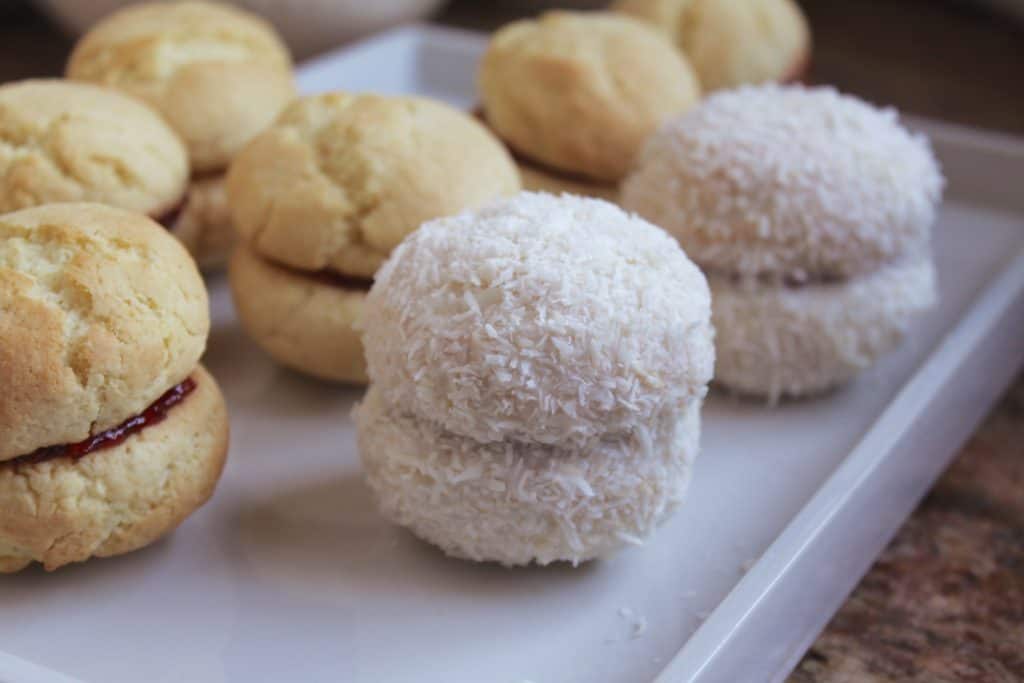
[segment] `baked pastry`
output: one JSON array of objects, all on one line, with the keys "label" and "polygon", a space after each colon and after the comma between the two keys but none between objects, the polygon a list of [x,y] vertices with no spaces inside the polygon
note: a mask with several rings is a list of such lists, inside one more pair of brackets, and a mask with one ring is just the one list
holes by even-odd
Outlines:
[{"label": "baked pastry", "polygon": [[608,203],[591,198],[526,193],[484,209],[427,223],[400,245],[378,274],[364,309],[363,336],[372,386],[355,414],[360,452],[367,478],[384,515],[455,557],[513,565],[587,561],[643,539],[682,501],[699,441],[700,409],[714,365],[709,294],[705,278],[668,234]]},{"label": "baked pastry", "polygon": [[614,10],[645,20],[677,44],[690,60],[705,91],[733,88],[741,85],[768,82],[790,83],[801,80],[810,62],[811,50],[810,33],[806,19],[795,0],[618,0],[611,6]]},{"label": "baked pastry", "polygon": [[241,243],[231,261],[230,278],[236,309],[246,330],[266,351],[282,364],[324,379],[358,383],[366,382],[362,348],[353,326],[375,273],[393,248],[424,221],[460,211],[517,191],[519,184],[514,165],[504,148],[474,119],[443,104],[419,98],[332,93],[300,99],[285,110],[276,122],[249,144],[232,164],[227,183],[229,206]]},{"label": "baked pastry", "polygon": [[0,213],[55,202],[82,201],[99,202],[146,214],[159,221],[164,218],[182,202],[188,181],[188,162],[184,145],[156,112],[134,99],[117,92],[91,85],[55,79],[17,81],[0,86],[0,193]]},{"label": "baked pastry", "polygon": [[667,125],[647,143],[635,170],[623,185],[622,205],[670,231],[707,274],[712,289],[718,362],[715,380],[740,392],[777,398],[813,394],[844,383],[898,344],[914,317],[931,306],[937,295],[929,238],[944,180],[925,137],[905,131],[893,110],[882,110],[828,88],[783,87],[768,85],[715,94],[690,113]]},{"label": "baked pastry", "polygon": [[145,216],[97,204],[69,203],[43,206],[0,215],[0,387],[0,536],[0,572],[14,572],[38,561],[51,570],[69,563],[124,553],[147,545],[173,529],[209,498],[219,477],[227,451],[228,427],[224,402],[214,379],[198,364],[210,328],[206,291],[192,259],[174,239]]},{"label": "baked pastry", "polygon": [[187,235],[186,243],[202,267],[222,266],[229,252],[233,233],[224,210],[211,209],[211,203],[224,193],[216,187],[234,156],[253,136],[266,127],[295,95],[289,52],[270,25],[253,14],[222,4],[200,2],[146,3],[129,6],[102,20],[78,41],[67,65],[67,77],[117,88],[146,101],[161,113],[187,146],[194,181],[174,229]]},{"label": "baked pastry", "polygon": [[666,119],[691,107],[699,97],[699,84],[686,59],[655,31],[639,21],[609,13],[548,12],[536,20],[517,21],[501,29],[493,36],[479,68],[478,84],[485,121],[519,158],[525,188],[555,192],[569,189],[579,194],[613,198],[643,140]]}]

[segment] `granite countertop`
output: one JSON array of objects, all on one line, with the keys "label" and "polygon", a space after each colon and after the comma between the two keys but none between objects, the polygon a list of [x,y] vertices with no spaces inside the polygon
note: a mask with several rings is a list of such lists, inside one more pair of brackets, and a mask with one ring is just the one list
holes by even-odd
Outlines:
[{"label": "granite countertop", "polygon": [[[1020,375],[846,602],[793,673],[791,683],[975,682],[1024,681],[1024,375]],[[975,8],[962,0],[890,0],[870,3],[845,0],[804,1],[816,43],[810,79],[916,114],[1024,136],[1024,25]],[[0,81],[59,74],[71,43],[33,12],[0,2]],[[487,30],[540,6],[540,0],[454,1],[439,19],[450,24]]]},{"label": "granite countertop", "polygon": [[791,683],[900,682],[943,683],[957,681],[996,683],[1024,680],[1024,393],[1024,375],[1016,382],[900,531],[812,647],[790,679]]}]

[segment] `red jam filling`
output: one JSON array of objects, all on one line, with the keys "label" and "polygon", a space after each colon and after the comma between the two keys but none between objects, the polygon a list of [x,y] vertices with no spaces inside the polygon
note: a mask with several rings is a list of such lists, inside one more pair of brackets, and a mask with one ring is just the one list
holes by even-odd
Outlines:
[{"label": "red jam filling", "polygon": [[373,279],[346,275],[330,269],[324,269],[319,271],[301,273],[306,277],[311,278],[323,284],[350,290],[369,291],[374,283]]},{"label": "red jam filling", "polygon": [[43,447],[31,453],[13,459],[0,464],[13,466],[37,464],[64,457],[76,461],[93,452],[114,447],[145,428],[162,422],[172,408],[182,402],[196,387],[195,381],[190,377],[166,392],[140,414],[130,418],[116,427],[91,436],[81,442]]},{"label": "red jam filling", "polygon": [[797,84],[810,85],[810,79],[809,77],[811,61],[809,52],[802,56],[791,68],[789,72],[780,79],[780,83],[787,85],[795,85]]},{"label": "red jam filling", "polygon": [[832,285],[844,282],[845,278],[839,275],[830,273],[779,274],[769,273],[745,274],[724,271],[713,268],[701,268],[708,275],[715,275],[726,278],[734,285],[748,284],[756,283],[761,286],[776,287],[780,286],[789,289],[800,289],[807,286],[826,285]]},{"label": "red jam filling", "polygon": [[178,203],[168,210],[161,213],[152,218],[161,225],[168,231],[173,231],[178,220],[185,208],[187,201],[187,193]]}]

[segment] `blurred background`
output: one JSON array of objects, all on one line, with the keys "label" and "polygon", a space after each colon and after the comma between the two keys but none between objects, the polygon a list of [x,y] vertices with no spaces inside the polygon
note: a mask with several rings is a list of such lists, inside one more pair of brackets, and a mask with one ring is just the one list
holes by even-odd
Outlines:
[{"label": "blurred background", "polygon": [[[878,103],[892,104],[908,112],[974,126],[1024,134],[1024,0],[806,0],[801,3],[811,25],[815,52],[808,81],[829,83]],[[590,0],[563,0],[557,3],[538,0],[374,0],[236,0],[238,4],[265,15],[279,28],[299,60],[396,24],[423,19],[479,30],[491,30],[510,20],[552,7],[599,8],[603,3]],[[0,80],[57,74],[61,70],[73,36],[105,14],[130,0],[0,0]]]}]

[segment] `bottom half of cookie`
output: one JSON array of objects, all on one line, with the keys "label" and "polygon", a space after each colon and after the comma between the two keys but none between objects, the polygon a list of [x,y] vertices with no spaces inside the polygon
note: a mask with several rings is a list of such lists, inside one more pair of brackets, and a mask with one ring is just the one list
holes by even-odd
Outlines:
[{"label": "bottom half of cookie", "polygon": [[245,246],[239,246],[232,257],[229,268],[232,293],[236,309],[243,326],[256,343],[278,362],[297,371],[323,379],[358,384],[366,384],[366,367],[361,339],[354,326],[363,308],[370,281],[349,281],[322,273],[300,271],[273,263],[261,257]]},{"label": "bottom half of cookie", "polygon": [[711,273],[708,278],[711,289],[716,352],[715,381],[735,391],[774,400],[784,396],[797,397],[823,392],[850,380],[900,343],[915,317],[933,305],[937,297],[934,267],[930,257],[886,265],[873,272],[845,281],[809,284],[803,286],[740,284],[731,278]]},{"label": "bottom half of cookie", "polygon": [[94,557],[114,556],[144,547],[177,527],[184,519],[210,498],[222,471],[228,448],[228,417],[223,397],[213,377],[200,365],[189,378],[196,384],[187,397],[168,411],[163,421],[141,428],[116,445],[91,452],[77,459],[62,457],[29,463],[0,463],[0,573],[18,571],[37,561],[50,570]]},{"label": "bottom half of cookie", "polygon": [[235,233],[232,226],[225,188],[225,174],[221,173],[192,179],[180,205],[160,220],[170,232],[182,242],[203,271],[220,269],[225,265],[236,241]]},{"label": "bottom half of cookie", "polygon": [[639,425],[632,432],[595,441],[586,448],[565,448],[511,441],[483,443],[447,431],[432,423],[387,406],[373,386],[355,412],[359,448],[367,479],[383,515],[454,557],[512,565],[563,561],[576,564],[613,553],[624,545],[640,543],[683,502],[700,439],[700,401],[695,401],[680,412],[664,416],[651,425]]}]

